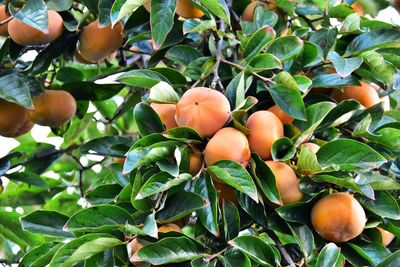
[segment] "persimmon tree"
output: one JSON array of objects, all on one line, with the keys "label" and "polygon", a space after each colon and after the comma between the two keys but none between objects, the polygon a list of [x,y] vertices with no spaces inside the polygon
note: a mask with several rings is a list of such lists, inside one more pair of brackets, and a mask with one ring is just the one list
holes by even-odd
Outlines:
[{"label": "persimmon tree", "polygon": [[[20,144],[0,160],[1,191],[0,198],[0,255],[2,263],[23,266],[281,266],[399,266],[400,211],[399,207],[400,173],[400,113],[399,109],[400,59],[400,29],[395,25],[374,19],[379,11],[391,5],[389,1],[278,0],[274,1],[226,0],[47,0],[5,0],[0,8],[0,32],[2,36],[0,52],[0,136],[16,139]],[[30,132],[35,124],[52,128],[49,137],[62,137],[61,146],[35,141]]]}]

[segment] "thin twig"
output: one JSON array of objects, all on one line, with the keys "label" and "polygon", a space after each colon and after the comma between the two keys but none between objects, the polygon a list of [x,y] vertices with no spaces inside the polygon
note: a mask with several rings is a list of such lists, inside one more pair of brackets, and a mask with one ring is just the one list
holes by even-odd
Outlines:
[{"label": "thin twig", "polygon": [[[216,55],[216,62],[213,73],[214,73],[214,77],[211,84],[211,86],[214,90],[217,86],[217,84],[219,85],[221,93],[222,92],[224,92],[224,87],[221,81],[221,79],[219,75],[219,69],[222,58],[223,39],[223,35],[219,35],[219,39],[217,44]],[[225,23],[222,19],[220,22],[220,31],[223,33],[225,30]]]},{"label": "thin twig", "polygon": [[316,31],[317,30],[310,19],[309,19],[304,15],[299,15],[299,17],[303,19],[313,31]]},{"label": "thin twig", "polygon": [[203,262],[209,263],[209,262],[223,254],[228,248],[227,246],[226,248],[225,248],[220,251],[216,253],[211,255],[203,260],[205,261]]},{"label": "thin twig", "polygon": [[118,107],[113,116],[109,119],[107,121],[108,124],[112,124],[122,113],[126,104],[127,104],[130,99],[130,98],[132,95],[132,91],[130,91],[124,99],[124,102]]},{"label": "thin twig", "polygon": [[[246,70],[245,67],[244,67],[240,65],[224,59],[222,59],[221,62],[227,64],[243,71],[244,70]],[[272,80],[268,78],[262,76],[257,73],[249,71],[252,75],[263,81],[267,83],[268,82],[272,82]]]}]

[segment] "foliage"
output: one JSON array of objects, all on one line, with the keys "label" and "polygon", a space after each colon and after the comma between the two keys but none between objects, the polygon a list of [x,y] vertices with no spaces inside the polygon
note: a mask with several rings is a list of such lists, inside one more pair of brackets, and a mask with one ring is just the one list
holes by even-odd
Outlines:
[{"label": "foliage", "polygon": [[[242,21],[241,14],[250,1],[201,0],[192,2],[206,14],[200,19],[183,19],[176,16],[176,0],[153,0],[151,16],[143,7],[145,0],[62,0],[7,1],[11,15],[39,30],[47,28],[46,8],[58,11],[64,19],[64,34],[51,44],[23,47],[4,37],[0,51],[0,98],[28,108],[32,105],[31,98],[46,89],[62,89],[71,93],[77,101],[77,115],[66,125],[53,129],[50,135],[64,138],[61,147],[35,141],[29,133],[15,139],[21,144],[0,160],[0,173],[5,187],[0,196],[0,237],[3,262],[29,266],[124,266],[130,265],[127,244],[139,236],[146,244],[135,256],[153,265],[200,266],[284,266],[297,264],[311,266],[342,266],[344,262],[356,266],[399,266],[400,256],[397,239],[400,235],[399,183],[400,175],[400,113],[399,109],[400,59],[400,31],[397,26],[372,19],[377,13],[388,5],[387,1],[360,1],[370,16],[358,15],[350,5],[355,1],[301,0],[276,0],[277,9],[255,8],[255,22]],[[254,153],[247,169],[232,161],[220,161],[194,175],[188,174],[189,144],[204,148],[207,141],[192,129],[184,127],[167,130],[149,103],[176,103],[184,92],[194,86],[206,86],[223,92],[231,104],[232,112],[228,125],[248,134],[246,119],[253,111],[266,109],[276,104],[295,120],[285,126],[285,137],[276,141],[272,149],[273,159],[288,163],[296,172],[304,198],[301,202],[283,205],[271,169]],[[352,192],[366,211],[368,222],[361,236],[343,244],[335,244],[325,240],[313,229],[310,220],[311,207],[323,196],[335,191]],[[79,64],[74,55],[80,31],[97,17],[103,26],[124,23],[124,44],[118,49],[116,58],[93,64]],[[358,85],[361,79],[378,85],[380,97],[390,96],[390,111],[381,103],[368,108],[351,99],[336,103],[329,95],[314,93],[319,89]],[[236,190],[238,203],[219,200],[212,176],[217,176]],[[182,232],[157,233],[157,225],[179,221],[188,220]],[[377,225],[389,231],[397,237],[388,248],[381,245]],[[316,154],[300,145],[310,137],[322,147]],[[34,59],[28,59],[26,52],[38,52]],[[113,159],[127,157],[123,166]],[[23,207],[23,215],[15,211]],[[49,178],[52,172],[58,179]]]}]

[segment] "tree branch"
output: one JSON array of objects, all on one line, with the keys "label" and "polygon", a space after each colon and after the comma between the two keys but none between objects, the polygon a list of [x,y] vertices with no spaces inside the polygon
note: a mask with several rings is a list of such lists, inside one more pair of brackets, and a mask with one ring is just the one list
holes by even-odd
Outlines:
[{"label": "tree branch", "polygon": [[[221,93],[222,92],[224,92],[224,87],[221,81],[219,74],[219,70],[220,64],[222,59],[223,37],[222,35],[219,35],[219,39],[217,44],[216,55],[216,62],[213,73],[214,73],[214,77],[211,84],[211,86],[214,90],[217,86],[217,84],[219,85]],[[220,22],[220,31],[223,32],[225,31],[225,23],[222,19]]]},{"label": "tree branch", "polygon": [[[240,65],[224,59],[222,59],[221,62],[229,65],[238,69],[243,70],[241,71],[246,70],[243,66]],[[252,75],[263,81],[267,83],[268,82],[272,82],[272,80],[268,78],[262,76],[257,73],[249,71],[251,75]]]}]

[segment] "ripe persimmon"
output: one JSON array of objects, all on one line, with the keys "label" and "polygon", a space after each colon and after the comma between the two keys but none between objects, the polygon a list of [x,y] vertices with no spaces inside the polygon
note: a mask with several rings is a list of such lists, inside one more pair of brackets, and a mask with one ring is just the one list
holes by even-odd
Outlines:
[{"label": "ripe persimmon", "polygon": [[281,109],[278,105],[275,105],[270,108],[267,110],[273,113],[280,119],[283,124],[289,124],[293,122],[294,120],[295,119],[291,117]]},{"label": "ripe persimmon", "polygon": [[299,185],[299,180],[296,175],[292,168],[286,164],[282,162],[272,161],[266,161],[266,163],[271,170],[275,177],[277,188],[282,200],[283,204],[288,204],[298,202],[303,199],[304,195],[300,190]]},{"label": "ripe persimmon", "polygon": [[365,107],[368,108],[377,104],[381,101],[377,92],[372,86],[367,83],[363,81],[360,81],[361,85],[362,86],[348,86],[344,87],[343,91],[337,90],[337,89],[332,92],[331,97],[337,101],[339,102],[348,99],[353,99],[357,101]]},{"label": "ripe persimmon", "polygon": [[33,122],[43,126],[56,127],[60,126],[70,121],[75,114],[77,106],[74,97],[69,93],[65,91],[61,90],[45,90],[42,95],[35,96],[32,98],[34,106],[34,110],[29,111],[30,118]]},{"label": "ripe persimmon", "polygon": [[11,20],[8,24],[8,32],[12,40],[16,43],[23,46],[34,45],[44,45],[49,43],[55,40],[62,35],[63,31],[63,19],[56,11],[50,10],[48,12],[48,28],[46,33],[43,32],[26,24],[23,22],[16,19]]},{"label": "ripe persimmon", "polygon": [[200,171],[203,166],[204,158],[202,153],[200,149],[193,145],[190,145],[191,148],[189,162],[189,173],[193,176],[197,175]]},{"label": "ripe persimmon", "polygon": [[356,2],[350,6],[354,9],[354,11],[357,13],[361,16],[364,16],[365,15],[365,11],[363,7],[360,3]]},{"label": "ripe persimmon", "polygon": [[[187,19],[200,18],[204,16],[204,14],[201,10],[196,7],[188,0],[177,0],[176,13],[177,14],[182,17]],[[148,0],[144,5],[145,9],[150,13],[151,13],[151,0]]]},{"label": "ripe persimmon", "polygon": [[389,245],[393,240],[396,237],[390,232],[385,230],[380,227],[377,227],[377,229],[380,233],[381,235],[381,239],[382,243],[385,247]]},{"label": "ripe persimmon", "polygon": [[271,149],[274,142],[278,139],[284,136],[284,130],[283,125],[279,118],[270,111],[257,111],[250,116],[247,121],[247,127],[250,131],[248,138],[251,150],[259,155],[263,160],[267,160],[271,158]]},{"label": "ripe persimmon", "polygon": [[[7,14],[6,11],[6,7],[5,5],[1,5],[0,8],[0,21],[3,21],[10,17],[10,14]],[[0,36],[8,36],[8,23],[5,24],[1,26],[0,27]]]},{"label": "ripe persimmon", "polygon": [[116,50],[122,45],[123,41],[123,27],[121,23],[117,23],[114,27],[109,26],[101,27],[98,19],[91,23],[85,28],[81,32],[77,48],[81,57],[90,62],[96,62],[106,58],[108,55]]},{"label": "ripe persimmon", "polygon": [[226,124],[230,116],[230,103],[224,95],[218,91],[202,87],[196,87],[198,88],[193,88],[186,91],[178,102],[176,108],[176,113],[175,118],[178,125],[189,127],[197,131],[202,137],[211,137]]},{"label": "ripe persimmon", "polygon": [[217,181],[214,178],[214,185],[217,192],[219,206],[222,207],[223,201],[223,200],[232,202],[233,203],[237,203],[237,197],[235,188],[231,187],[232,186],[225,184],[227,183],[221,183]]},{"label": "ripe persimmon", "polygon": [[176,104],[163,104],[151,103],[150,105],[155,111],[158,115],[165,126],[167,130],[178,127],[178,125],[176,122],[175,118],[176,108]]},{"label": "ripe persimmon", "polygon": [[126,163],[125,162],[125,159],[127,158],[123,157],[116,157],[114,158],[113,159],[113,163],[122,164]]},{"label": "ripe persimmon", "polygon": [[235,128],[227,127],[220,130],[209,140],[204,151],[204,156],[206,165],[209,166],[220,160],[231,160],[235,161],[239,163],[245,167],[247,166],[251,156],[248,140],[244,134]]},{"label": "ripe persimmon", "polygon": [[261,5],[265,8],[276,11],[277,9],[277,7],[274,1],[268,1],[268,3],[266,3],[259,1],[252,1],[245,9],[243,12],[242,16],[244,21],[247,21],[252,22],[254,17],[254,12],[257,5]]},{"label": "ripe persimmon", "polygon": [[34,125],[29,119],[28,110],[23,107],[18,105],[14,103],[8,102],[4,100],[0,100],[0,135],[6,137],[17,137],[31,130]]},{"label": "ripe persimmon", "polygon": [[352,194],[340,192],[342,193],[335,193],[327,196],[319,200],[313,207],[311,213],[311,221],[314,228],[324,239],[337,243],[347,242],[361,234],[365,226],[367,221],[365,212],[359,202],[354,198]]},{"label": "ripe persimmon", "polygon": [[173,223],[169,223],[162,225],[158,228],[158,232],[161,233],[167,233],[172,231],[175,232],[182,232],[181,228],[177,225]]}]

